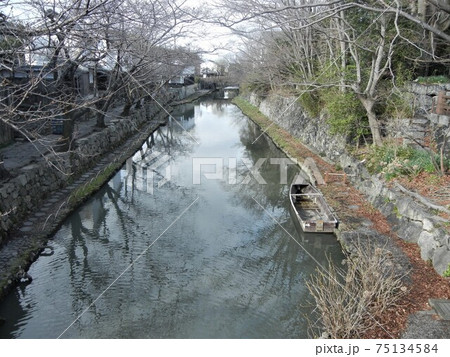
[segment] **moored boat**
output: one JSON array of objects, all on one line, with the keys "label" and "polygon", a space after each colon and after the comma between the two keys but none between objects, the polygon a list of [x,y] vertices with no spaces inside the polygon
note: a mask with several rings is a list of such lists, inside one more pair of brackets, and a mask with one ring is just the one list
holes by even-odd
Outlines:
[{"label": "moored boat", "polygon": [[308,182],[301,178],[301,176],[297,176],[290,188],[290,201],[301,227],[304,232],[333,233],[334,229],[338,227],[338,220],[332,212],[322,194],[318,189]]}]

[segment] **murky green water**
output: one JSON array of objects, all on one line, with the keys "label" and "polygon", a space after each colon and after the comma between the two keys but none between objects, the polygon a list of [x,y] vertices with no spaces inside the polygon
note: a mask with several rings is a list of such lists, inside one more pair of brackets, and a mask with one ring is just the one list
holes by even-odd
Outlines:
[{"label": "murky green water", "polygon": [[[263,135],[255,142],[262,132],[233,105],[215,100],[207,100],[199,104],[186,106],[174,115],[176,120],[152,135],[140,151],[135,154],[112,180],[84,205],[70,216],[49,244],[54,247],[54,255],[40,257],[29,270],[34,279],[30,285],[17,288],[0,306],[0,315],[7,321],[0,329],[0,337],[8,338],[73,338],[307,338],[307,317],[312,314],[305,282],[318,263],[325,264],[327,254],[338,260],[342,258],[338,243],[333,235],[302,235],[296,229],[290,214],[287,185],[280,183],[280,165],[270,164],[270,158],[285,158],[283,154]],[[265,157],[254,176],[247,169]],[[287,178],[289,183],[298,168],[289,164]],[[221,175],[219,169],[222,162],[224,167]],[[261,177],[267,184],[258,183]]]}]

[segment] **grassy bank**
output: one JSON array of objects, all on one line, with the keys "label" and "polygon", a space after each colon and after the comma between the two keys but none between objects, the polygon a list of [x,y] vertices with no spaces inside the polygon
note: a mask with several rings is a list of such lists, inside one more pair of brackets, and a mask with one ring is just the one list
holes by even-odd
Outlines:
[{"label": "grassy bank", "polygon": [[100,189],[114,174],[123,164],[123,160],[112,163],[108,165],[101,171],[93,179],[81,186],[71,193],[68,201],[71,206],[76,207]]}]

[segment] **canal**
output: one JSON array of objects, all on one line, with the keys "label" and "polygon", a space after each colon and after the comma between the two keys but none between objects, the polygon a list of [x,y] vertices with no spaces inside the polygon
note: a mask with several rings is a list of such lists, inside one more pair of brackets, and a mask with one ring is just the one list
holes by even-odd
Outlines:
[{"label": "canal", "polygon": [[238,108],[226,101],[209,99],[179,107],[167,125],[155,132],[104,187],[68,218],[49,243],[55,253],[40,257],[28,271],[34,279],[30,285],[19,286],[0,304],[0,314],[6,321],[0,328],[0,338],[308,338],[308,319],[313,318],[311,300],[304,282],[319,264],[327,265],[327,256],[339,262],[342,258],[341,248],[333,235],[303,235],[295,226],[290,213],[287,184],[299,170],[295,165],[285,165],[286,157]]}]

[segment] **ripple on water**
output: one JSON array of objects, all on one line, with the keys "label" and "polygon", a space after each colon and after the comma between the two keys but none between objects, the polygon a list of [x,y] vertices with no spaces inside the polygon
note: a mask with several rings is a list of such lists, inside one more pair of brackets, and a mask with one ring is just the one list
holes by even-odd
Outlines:
[{"label": "ripple on water", "polygon": [[[0,307],[0,315],[7,317],[9,325],[0,327],[0,337],[57,337],[81,314],[86,311],[63,336],[69,338],[277,338],[307,337],[304,315],[311,311],[303,307],[308,296],[304,281],[316,265],[308,254],[254,201],[254,197],[289,231],[296,234],[290,221],[287,188],[277,183],[279,173],[268,172],[271,165],[262,165],[260,173],[270,184],[227,185],[224,180],[203,180],[200,185],[192,185],[192,163],[194,157],[245,157],[256,162],[258,158],[283,157],[282,153],[268,142],[263,145],[250,145],[260,134],[257,128],[228,104],[212,102],[198,105],[190,132],[198,139],[199,145],[177,127],[165,127],[156,137],[154,150],[170,154],[173,175],[170,182],[149,192],[143,167],[126,164],[113,179],[68,219],[49,244],[54,248],[54,255],[41,257],[31,267],[32,283],[25,287],[20,287]],[[295,236],[308,248],[313,256],[326,262],[325,252],[330,252],[340,261],[342,257],[333,250],[339,244],[328,239],[305,239]],[[289,177],[293,176],[295,169],[290,165]]]}]

